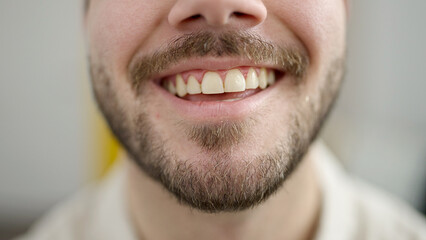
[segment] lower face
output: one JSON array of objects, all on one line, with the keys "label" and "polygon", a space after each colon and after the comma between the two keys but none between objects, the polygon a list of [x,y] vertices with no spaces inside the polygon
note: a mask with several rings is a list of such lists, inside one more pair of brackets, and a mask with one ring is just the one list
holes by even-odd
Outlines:
[{"label": "lower face", "polygon": [[[301,26],[292,28],[291,21],[268,20],[264,22],[264,30],[236,31],[227,32],[235,41],[225,41],[222,33],[206,31],[187,34],[172,34],[170,30],[164,31],[162,40],[155,41],[155,34],[143,33],[135,34],[130,23],[137,23],[137,19],[121,20],[121,25],[113,23],[114,9],[123,8],[123,17],[130,7],[133,1],[125,1],[124,6],[117,1],[95,1],[88,19],[90,50],[91,75],[96,99],[113,132],[144,174],[159,182],[182,203],[206,212],[238,211],[252,207],[264,201],[282,185],[287,177],[292,173],[316,136],[336,97],[343,73],[344,57],[344,31],[343,2],[324,12],[324,22],[300,21]],[[320,27],[315,24],[322,24],[339,32],[331,34],[329,30],[311,32],[313,36],[306,35],[306,29]],[[282,26],[281,32],[270,36],[265,35],[271,26]],[[202,47],[200,51],[178,51],[189,44]],[[252,49],[244,40],[255,39],[263,43]],[[298,1],[287,1],[295,10]],[[129,32],[119,31],[127,22]],[[224,51],[224,45],[236,49],[230,52]],[[307,1],[307,5],[317,5],[316,1]],[[148,49],[155,49],[157,53],[155,57]],[[212,44],[205,50],[206,39]],[[341,12],[336,16],[332,15],[337,8]],[[101,31],[106,26],[113,28],[108,31]]]}]

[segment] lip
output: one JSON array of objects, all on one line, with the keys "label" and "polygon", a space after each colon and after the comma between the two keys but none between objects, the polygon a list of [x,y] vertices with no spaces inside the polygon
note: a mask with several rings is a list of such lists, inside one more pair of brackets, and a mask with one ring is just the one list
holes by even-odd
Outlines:
[{"label": "lip", "polygon": [[257,63],[249,59],[239,58],[233,58],[227,57],[223,58],[211,57],[202,57],[198,58],[194,58],[188,59],[181,61],[177,64],[173,65],[166,70],[156,75],[151,78],[156,84],[160,84],[161,80],[166,77],[175,75],[184,72],[192,70],[203,70],[207,71],[228,70],[241,67],[255,67],[259,68],[263,67],[269,69],[280,72],[284,72],[284,70],[280,67],[271,63]]},{"label": "lip", "polygon": [[240,120],[246,118],[252,113],[258,110],[259,108],[268,104],[268,100],[278,88],[278,86],[284,82],[286,76],[283,76],[281,79],[277,79],[277,82],[271,86],[252,95],[238,100],[229,102],[225,101],[191,101],[179,98],[171,94],[166,90],[152,81],[149,81],[150,88],[152,89],[155,96],[159,97],[181,117],[186,120],[198,122],[217,122],[229,120]]}]

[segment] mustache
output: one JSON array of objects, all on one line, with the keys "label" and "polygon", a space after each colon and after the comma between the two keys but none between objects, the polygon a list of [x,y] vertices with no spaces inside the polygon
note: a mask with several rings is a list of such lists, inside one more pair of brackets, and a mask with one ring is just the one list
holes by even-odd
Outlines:
[{"label": "mustache", "polygon": [[205,32],[200,32],[185,34],[175,39],[162,49],[158,50],[151,54],[143,56],[133,62],[129,67],[130,79],[134,88],[136,88],[142,83],[154,77],[178,62],[191,58],[200,57],[229,57],[246,58],[250,60],[255,64],[267,63],[279,67],[277,69],[293,76],[297,79],[302,79],[309,64],[309,59],[306,53],[295,47],[287,46],[280,46],[264,40],[258,35],[234,31],[221,32],[223,33]]}]

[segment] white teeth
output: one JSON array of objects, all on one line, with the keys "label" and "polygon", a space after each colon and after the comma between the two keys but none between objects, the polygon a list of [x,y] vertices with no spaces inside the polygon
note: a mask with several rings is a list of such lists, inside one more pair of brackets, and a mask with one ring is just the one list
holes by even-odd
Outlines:
[{"label": "white teeth", "polygon": [[166,81],[168,82],[163,82],[164,89],[165,87],[171,94],[175,95],[176,93],[176,89],[172,81]]},{"label": "white teeth", "polygon": [[269,72],[267,81],[268,85],[273,85],[275,83],[275,79],[276,80],[274,71],[270,71],[270,74]]},{"label": "white teeth", "polygon": [[259,76],[259,86],[261,89],[265,89],[267,86],[267,72],[265,68],[261,68]]},{"label": "white teeth", "polygon": [[187,86],[187,92],[190,94],[200,94],[201,92],[201,86],[197,80],[196,79],[196,78],[191,75],[188,79]]},{"label": "white teeth", "polygon": [[201,86],[202,92],[204,94],[219,94],[224,93],[223,82],[219,74],[215,72],[206,72],[204,75]]},{"label": "white teeth", "polygon": [[229,71],[228,70],[225,80],[225,92],[241,92],[245,91],[246,88],[245,79],[243,75],[240,70],[236,69],[234,69]]},{"label": "white teeth", "polygon": [[254,68],[249,68],[246,79],[240,69],[231,69],[226,74],[224,82],[219,74],[219,73],[211,71],[205,73],[201,83],[192,75],[190,75],[186,84],[181,74],[177,74],[175,84],[171,81],[163,82],[163,87],[168,90],[171,94],[176,95],[176,93],[179,97],[183,97],[189,94],[220,94],[226,92],[242,92],[248,89],[258,89],[256,88],[264,89],[269,86],[274,84],[276,81],[275,71],[268,71],[264,68],[260,69],[259,76]]},{"label": "white teeth", "polygon": [[176,77],[176,87],[177,95],[180,97],[184,97],[187,93],[187,88],[185,83],[181,75],[179,73]]},{"label": "white teeth", "polygon": [[253,68],[250,68],[247,75],[246,82],[246,89],[254,89],[258,88],[259,84],[259,81],[256,72]]}]

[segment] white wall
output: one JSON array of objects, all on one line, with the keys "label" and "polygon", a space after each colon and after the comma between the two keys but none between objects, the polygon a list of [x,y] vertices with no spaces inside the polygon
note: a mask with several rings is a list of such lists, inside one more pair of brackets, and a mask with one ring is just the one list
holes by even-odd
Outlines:
[{"label": "white wall", "polygon": [[80,33],[80,9],[78,1],[46,0],[42,1],[0,0],[0,224],[0,228],[8,228],[10,223],[18,224],[27,222],[76,189],[84,180],[86,175],[85,166],[87,159],[85,125],[84,105],[81,95],[83,73],[82,64],[83,54]]},{"label": "white wall", "polygon": [[338,156],[345,161],[351,171],[403,197],[416,207],[420,207],[426,203],[426,126],[426,64],[426,33],[425,29],[426,17],[426,1],[418,0],[357,0],[352,3],[349,37],[348,72],[336,110],[328,123],[324,136]]}]

